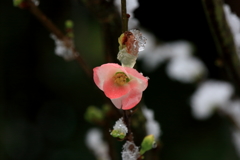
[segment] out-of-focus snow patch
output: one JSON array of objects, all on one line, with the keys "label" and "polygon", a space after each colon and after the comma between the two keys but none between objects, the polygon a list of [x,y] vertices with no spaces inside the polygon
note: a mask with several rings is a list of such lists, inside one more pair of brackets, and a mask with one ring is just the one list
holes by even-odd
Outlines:
[{"label": "out-of-focus snow patch", "polygon": [[[136,0],[128,0],[126,1],[127,13],[129,14],[133,14],[134,10],[139,7],[138,1]],[[117,8],[120,14],[121,12],[121,0],[114,0],[114,4]]]},{"label": "out-of-focus snow patch", "polygon": [[228,102],[233,93],[234,89],[233,89],[232,85],[226,82],[212,80],[208,80],[208,81],[202,83],[194,94],[192,95],[191,100],[192,113],[196,119],[205,119],[211,116],[213,112],[216,108],[225,106]]},{"label": "out-of-focus snow patch", "polygon": [[[139,55],[139,59],[143,61],[144,69],[150,72],[155,70],[163,61],[168,60],[172,58],[181,57],[186,57],[191,55],[193,50],[191,45],[189,42],[185,41],[175,41],[175,42],[160,44],[155,46],[151,46],[151,50],[146,44],[146,49]],[[148,43],[155,42],[154,37],[150,35],[151,36],[146,35],[147,40],[148,38]]]},{"label": "out-of-focus snow patch", "polygon": [[142,110],[144,117],[145,115],[146,121],[146,127],[147,135],[151,135],[150,134],[154,135],[154,136],[156,140],[159,139],[159,138],[161,134],[160,125],[154,118],[154,111],[150,109],[148,109],[145,105],[143,108],[142,106]]},{"label": "out-of-focus snow patch", "polygon": [[108,154],[108,151],[109,149],[107,145],[103,140],[102,138],[102,134],[100,130],[96,128],[94,128],[88,131],[86,136],[86,140],[85,142],[88,148],[92,150],[95,156],[100,160],[110,160],[110,158]]},{"label": "out-of-focus snow patch", "polygon": [[37,7],[40,3],[39,0],[32,0],[32,1]]},{"label": "out-of-focus snow patch", "polygon": [[232,13],[230,8],[229,5],[225,4],[224,4],[223,8],[224,10],[226,19],[228,23],[233,36],[236,48],[236,50],[238,54],[238,55],[240,59],[240,20],[238,16],[234,13]]},{"label": "out-of-focus snow patch", "polygon": [[167,66],[166,70],[169,77],[176,80],[186,83],[189,83],[194,82],[204,75],[206,75],[207,70],[202,62],[198,59],[192,56],[187,56],[182,57],[179,57],[171,59]]},{"label": "out-of-focus snow patch", "polygon": [[226,4],[224,4],[224,8],[223,6],[224,10],[226,19],[233,34],[239,34],[240,32],[240,21],[236,14],[231,12],[231,11],[230,7]]}]

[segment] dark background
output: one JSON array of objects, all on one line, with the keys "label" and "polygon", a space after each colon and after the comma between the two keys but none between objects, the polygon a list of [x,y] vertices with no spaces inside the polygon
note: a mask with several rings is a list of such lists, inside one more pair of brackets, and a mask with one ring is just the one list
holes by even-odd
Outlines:
[{"label": "dark background", "polygon": [[[85,135],[88,129],[94,126],[84,120],[84,113],[89,105],[101,106],[102,102],[97,88],[85,74],[75,61],[67,62],[54,54],[54,41],[50,38],[50,34],[35,17],[25,10],[14,7],[11,0],[0,0],[0,7],[0,160],[7,160],[56,160],[95,159],[85,145]],[[169,79],[165,72],[166,62],[151,73],[144,72],[144,75],[150,77],[149,86],[144,93],[144,100],[147,106],[155,111],[155,117],[160,123],[162,132],[161,141],[163,146],[160,155],[161,160],[238,160],[232,141],[228,121],[216,114],[207,120],[203,121],[196,120],[192,117],[189,99],[198,84],[185,84]],[[151,32],[161,41],[172,41],[182,39],[192,42],[195,46],[195,56],[203,60],[209,71],[209,78],[216,79],[226,79],[221,75],[221,70],[214,65],[217,56],[216,49],[202,7],[201,1],[184,0],[180,1],[153,1],[139,0],[140,7],[135,12],[135,16],[140,22],[141,26]],[[64,30],[64,21],[71,18],[74,22],[75,45],[92,68],[104,63],[103,40],[100,25],[88,10],[80,2],[73,0],[41,0],[39,7],[60,29]],[[144,70],[141,66],[141,61],[138,61],[139,72]]]}]

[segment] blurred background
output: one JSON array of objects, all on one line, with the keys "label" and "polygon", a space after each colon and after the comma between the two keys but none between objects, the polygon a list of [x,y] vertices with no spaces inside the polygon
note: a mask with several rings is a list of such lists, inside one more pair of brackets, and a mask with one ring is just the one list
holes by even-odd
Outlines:
[{"label": "blurred background", "polygon": [[[84,114],[89,105],[100,106],[104,105],[101,98],[103,94],[85,74],[76,61],[67,62],[61,57],[54,55],[55,43],[50,37],[50,33],[29,11],[13,6],[12,0],[0,0],[0,7],[0,160],[59,160],[96,159],[85,145],[86,130],[96,126],[85,121]],[[198,120],[193,117],[190,105],[190,98],[197,88],[198,83],[184,83],[180,81],[174,80],[167,75],[166,68],[169,61],[167,60],[156,66],[154,70],[149,71],[145,63],[146,59],[140,58],[137,64],[138,70],[150,78],[148,87],[143,94],[143,99],[146,106],[154,111],[155,119],[160,123],[161,129],[160,141],[162,145],[159,155],[161,160],[239,160],[238,154],[232,140],[229,121],[215,113],[206,120]],[[134,16],[139,22],[140,27],[154,36],[158,44],[182,40],[187,41],[191,44],[193,54],[206,66],[208,79],[228,80],[221,68],[215,65],[218,58],[217,50],[204,13],[201,1],[184,0],[180,1],[149,1],[139,0],[139,6],[134,12]],[[74,23],[74,39],[76,48],[92,69],[104,63],[104,39],[101,24],[86,6],[81,1],[73,0],[41,0],[39,7],[60,29],[64,31],[64,22],[70,18]],[[117,38],[114,44],[118,45]]]}]

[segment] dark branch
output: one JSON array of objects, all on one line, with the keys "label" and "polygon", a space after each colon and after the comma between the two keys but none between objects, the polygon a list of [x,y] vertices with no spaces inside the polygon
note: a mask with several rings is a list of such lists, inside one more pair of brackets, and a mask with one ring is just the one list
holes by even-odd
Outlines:
[{"label": "dark branch", "polygon": [[71,49],[74,55],[75,59],[79,64],[83,70],[88,76],[88,77],[92,78],[92,71],[88,65],[86,64],[84,60],[76,50],[71,44],[71,39],[63,34],[60,29],[58,29],[46,15],[36,6],[35,5],[31,0],[26,0],[28,9],[47,29],[52,33],[57,36],[58,39],[62,40],[67,48]]}]

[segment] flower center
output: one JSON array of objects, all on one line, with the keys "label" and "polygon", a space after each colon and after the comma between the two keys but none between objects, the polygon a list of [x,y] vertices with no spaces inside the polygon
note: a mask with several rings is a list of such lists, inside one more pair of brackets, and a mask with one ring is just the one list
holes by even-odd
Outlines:
[{"label": "flower center", "polygon": [[125,84],[130,81],[130,80],[124,72],[118,72],[113,76],[114,82],[114,83],[120,86],[124,85]]}]

